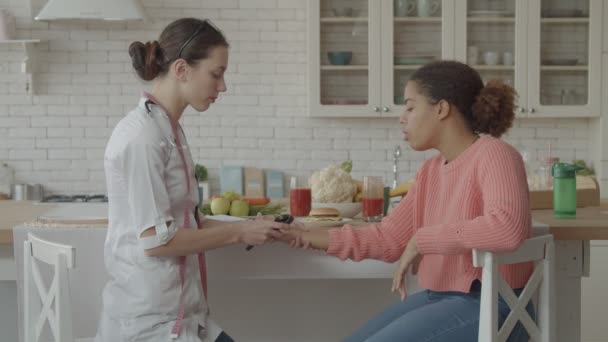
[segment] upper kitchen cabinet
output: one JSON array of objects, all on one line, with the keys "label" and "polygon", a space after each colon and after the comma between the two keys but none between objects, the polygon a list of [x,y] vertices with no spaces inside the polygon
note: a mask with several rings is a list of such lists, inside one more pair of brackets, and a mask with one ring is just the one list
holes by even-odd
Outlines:
[{"label": "upper kitchen cabinet", "polygon": [[547,116],[563,117],[582,116],[599,116],[601,108],[601,60],[602,0],[571,1],[567,0],[530,1],[529,14],[529,38],[528,42],[529,58],[529,90],[528,109],[530,117]]},{"label": "upper kitchen cabinet", "polygon": [[432,60],[453,57],[453,1],[447,0],[309,0],[309,116],[324,117],[375,117],[400,115],[403,101],[403,90],[407,79],[416,68]]},{"label": "upper kitchen cabinet", "polygon": [[560,0],[457,0],[455,15],[455,56],[478,70],[484,80],[500,79],[514,86],[519,94],[518,115],[529,117],[585,117],[600,115],[601,59],[601,30],[602,0],[582,0],[578,1]]}]

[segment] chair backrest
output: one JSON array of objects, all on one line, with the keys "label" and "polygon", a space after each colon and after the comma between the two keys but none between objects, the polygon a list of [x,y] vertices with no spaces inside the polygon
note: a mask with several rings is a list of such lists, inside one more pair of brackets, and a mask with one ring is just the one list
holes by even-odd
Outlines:
[{"label": "chair backrest", "polygon": [[[75,267],[75,249],[71,246],[54,243],[43,240],[29,233],[28,238],[24,243],[24,332],[25,342],[39,342],[47,320],[54,338],[57,342],[73,342],[71,308],[68,278],[68,270]],[[39,262],[52,266],[54,272],[49,287],[44,283],[38,263]]]},{"label": "chair backrest", "polygon": [[[475,267],[482,267],[482,280],[480,317],[478,341],[491,342],[506,341],[518,321],[522,323],[530,337],[530,341],[545,342],[555,341],[555,294],[554,247],[553,236],[549,234],[528,239],[523,244],[518,250],[510,253],[495,253],[473,250],[473,262]],[[534,271],[518,298],[500,274],[498,265],[505,264],[523,263],[521,262],[534,262]],[[498,326],[498,299],[499,293],[512,310],[499,331]],[[530,317],[526,310],[526,306],[538,291],[537,323]]]}]

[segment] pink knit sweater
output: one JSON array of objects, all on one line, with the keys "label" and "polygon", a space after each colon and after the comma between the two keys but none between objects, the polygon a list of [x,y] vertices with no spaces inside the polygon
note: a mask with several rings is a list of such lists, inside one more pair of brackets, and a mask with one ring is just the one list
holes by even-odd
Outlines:
[{"label": "pink knit sweater", "polygon": [[[440,154],[426,161],[417,174],[414,185],[396,208],[378,224],[357,228],[347,225],[340,229],[330,229],[330,243],[327,253],[343,260],[349,258],[356,261],[364,259],[377,259],[392,263],[398,260],[411,237],[416,234],[418,250],[423,257],[419,267],[418,280],[421,288],[437,291],[450,291],[469,292],[470,285],[476,279],[481,279],[481,269],[473,267],[472,252],[473,248],[496,252],[506,252],[516,250],[531,234],[531,215],[529,207],[529,197],[524,166],[520,155],[513,147],[499,139],[484,135],[449,164]],[[533,265],[529,263],[500,266],[500,271],[511,288],[520,288],[524,286],[531,274]]]}]

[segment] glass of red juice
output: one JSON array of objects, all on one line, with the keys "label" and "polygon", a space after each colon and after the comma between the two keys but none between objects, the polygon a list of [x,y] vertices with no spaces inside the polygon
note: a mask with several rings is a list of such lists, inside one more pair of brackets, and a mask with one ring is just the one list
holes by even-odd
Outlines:
[{"label": "glass of red juice", "polygon": [[309,216],[311,208],[311,189],[308,181],[308,177],[300,176],[292,176],[290,183],[290,215],[297,217]]},{"label": "glass of red juice", "polygon": [[384,198],[384,185],[383,178],[379,176],[365,176],[363,180],[362,203],[362,217],[364,221],[371,222],[378,222],[383,218]]}]

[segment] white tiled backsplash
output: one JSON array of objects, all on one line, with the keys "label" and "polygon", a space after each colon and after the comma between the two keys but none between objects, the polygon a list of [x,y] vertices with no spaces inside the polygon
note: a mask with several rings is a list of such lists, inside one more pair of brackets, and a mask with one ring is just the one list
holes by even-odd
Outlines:
[{"label": "white tiled backsplash", "polygon": [[[393,147],[397,144],[404,146],[399,168],[400,182],[411,178],[424,159],[434,153],[417,153],[406,148],[396,119],[309,119],[306,112],[307,52],[306,37],[307,21],[306,0],[143,0],[145,11],[152,20],[144,23],[63,22],[43,23],[31,21],[25,0],[0,0],[0,7],[8,7],[17,17],[19,38],[39,38],[48,41],[37,46],[39,66],[35,81],[37,93],[32,100],[25,92],[25,77],[19,72],[24,54],[19,46],[0,46],[0,158],[16,170],[16,182],[42,183],[51,192],[103,192],[105,188],[103,168],[103,150],[112,128],[137,102],[142,87],[131,68],[127,47],[134,40],[154,40],[166,24],[179,17],[192,16],[212,19],[226,34],[231,44],[230,64],[227,75],[228,91],[209,111],[201,114],[188,110],[183,121],[195,161],[209,166],[212,192],[219,188],[218,170],[221,165],[240,165],[282,170],[288,174],[309,173],[330,163],[350,159],[354,161],[354,176],[381,175],[390,183]],[[565,160],[590,159],[591,119],[523,119],[517,121],[507,140],[519,146],[526,145],[543,155],[550,141],[556,155]],[[41,1],[33,0],[35,11]]]}]

